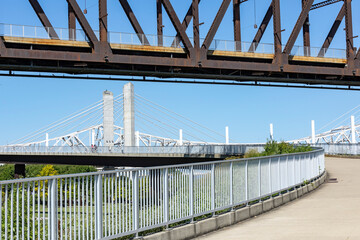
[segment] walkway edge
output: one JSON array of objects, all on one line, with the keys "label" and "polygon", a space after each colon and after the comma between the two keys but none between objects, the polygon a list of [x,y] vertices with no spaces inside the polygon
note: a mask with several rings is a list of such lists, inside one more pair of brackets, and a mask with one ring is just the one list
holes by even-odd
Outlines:
[{"label": "walkway edge", "polygon": [[240,222],[269,211],[284,204],[299,198],[308,193],[316,189],[325,182],[327,174],[326,170],[323,175],[317,179],[302,187],[293,190],[272,198],[253,205],[247,206],[227,213],[186,225],[143,237],[144,240],[180,240],[191,239],[205,234]]}]

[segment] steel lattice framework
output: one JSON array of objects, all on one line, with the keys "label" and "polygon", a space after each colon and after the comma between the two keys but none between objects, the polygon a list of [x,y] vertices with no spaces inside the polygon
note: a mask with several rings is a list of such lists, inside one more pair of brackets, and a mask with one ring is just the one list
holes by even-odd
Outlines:
[{"label": "steel lattice framework", "polygon": [[[266,13],[251,44],[246,47],[241,41],[240,6],[246,0],[223,0],[215,18],[203,42],[199,36],[199,6],[200,0],[193,0],[182,22],[169,0],[156,0],[157,8],[157,41],[153,43],[144,31],[128,1],[124,0],[119,1],[131,24],[142,47],[128,49],[124,46],[110,43],[108,37],[107,0],[98,0],[99,8],[99,38],[94,32],[76,0],[66,0],[68,4],[68,32],[66,42],[51,23],[37,0],[29,0],[48,35],[47,41],[18,40],[12,36],[0,36],[0,70],[9,70],[8,74],[13,75],[12,71],[41,72],[59,72],[69,74],[131,75],[142,76],[141,81],[176,81],[166,78],[197,78],[199,83],[210,83],[205,79],[216,79],[213,84],[251,84],[260,85],[269,82],[275,85],[286,85],[314,87],[322,85],[326,87],[337,86],[349,88],[360,85],[360,49],[356,50],[353,41],[352,0],[331,0],[315,3],[315,0],[302,0],[302,9],[295,25],[291,31],[290,37],[285,41],[282,36],[280,0],[272,0]],[[309,16],[309,11],[338,2],[344,2],[320,50],[314,54],[310,47]],[[234,26],[233,31],[234,39],[232,51],[218,51],[214,39],[226,12],[229,11],[232,2]],[[345,19],[346,41],[346,57],[339,59],[327,58],[328,50],[343,18]],[[257,55],[258,47],[271,19],[273,19],[273,48],[270,55]],[[163,26],[162,21],[164,8],[177,33],[171,46],[164,46]],[[303,53],[298,56],[293,55],[294,45],[302,29],[303,31]],[[76,20],[86,35],[86,41],[74,44],[77,39]],[[188,35],[186,30],[192,20],[193,41]],[[82,76],[66,76],[70,78],[89,78]],[[26,72],[20,76],[29,76]],[[193,82],[184,79],[183,82]]]},{"label": "steel lattice framework", "polygon": [[351,126],[344,126],[338,127],[322,133],[315,135],[314,142],[311,136],[295,140],[289,141],[296,144],[317,144],[321,143],[332,144],[345,143],[343,144],[359,143],[360,133],[360,125],[355,125],[354,132],[355,142],[353,142],[352,135],[352,130]]}]

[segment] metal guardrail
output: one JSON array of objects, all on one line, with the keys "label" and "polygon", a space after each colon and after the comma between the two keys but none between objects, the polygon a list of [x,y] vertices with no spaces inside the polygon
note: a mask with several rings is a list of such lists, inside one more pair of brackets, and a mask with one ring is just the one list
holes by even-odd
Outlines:
[{"label": "metal guardrail", "polygon": [[38,146],[0,146],[0,154],[4,153],[8,154],[11,153],[18,154],[25,153],[37,154],[35,153],[64,154],[133,154],[175,154],[196,155],[205,154],[212,155],[216,154],[225,155],[242,155],[250,149],[255,149],[259,152],[264,151],[264,144],[240,144],[238,145],[199,145],[177,146],[154,147],[154,146],[146,147],[148,146],[132,147],[119,146],[109,147],[88,147],[76,146],[72,147],[66,146],[63,147],[59,146],[52,147]]},{"label": "metal guardrail", "polygon": [[325,144],[312,144],[312,146],[322,148],[324,149],[325,154],[334,155],[360,155],[360,144],[354,144],[346,143],[340,144],[342,143],[334,144],[329,143],[331,144],[323,143]]},{"label": "metal guardrail", "polygon": [[[27,38],[32,38],[51,39],[50,33],[55,31],[58,35],[58,40],[73,41],[88,41],[84,31],[80,29],[74,29],[70,30],[65,28],[51,28],[39,26],[30,26],[0,23],[0,36],[5,36]],[[179,38],[172,36],[161,36],[150,34],[122,33],[118,32],[109,32],[108,34],[109,42],[113,44],[145,45],[178,48],[182,48],[183,46]],[[244,52],[264,54],[274,54],[274,45],[270,43],[259,43],[255,44],[251,42],[236,41],[228,40],[221,40],[215,39],[211,45],[209,50],[214,50],[238,52]],[[291,55],[296,56],[335,58],[340,59],[346,59],[346,50],[342,49],[305,47],[301,46],[294,46]],[[99,38],[99,31],[94,31],[95,35]],[[201,45],[205,39],[200,39],[200,43]],[[189,41],[193,41],[191,37]],[[256,49],[255,51],[250,49]]]},{"label": "metal guardrail", "polygon": [[0,198],[0,239],[112,239],[167,225],[217,211],[232,208],[277,193],[288,190],[320,176],[325,170],[323,149],[319,149],[310,152],[254,158],[148,168],[143,168],[80,174],[13,180],[0,182],[1,193]]}]

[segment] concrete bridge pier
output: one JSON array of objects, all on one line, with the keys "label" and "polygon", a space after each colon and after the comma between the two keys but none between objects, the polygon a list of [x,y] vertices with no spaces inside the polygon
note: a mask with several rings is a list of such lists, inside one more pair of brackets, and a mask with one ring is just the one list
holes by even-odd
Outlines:
[{"label": "concrete bridge pier", "polygon": [[27,165],[23,164],[15,164],[14,169],[14,177],[15,179],[19,179],[21,177],[25,178],[26,176],[26,170],[25,166]]}]

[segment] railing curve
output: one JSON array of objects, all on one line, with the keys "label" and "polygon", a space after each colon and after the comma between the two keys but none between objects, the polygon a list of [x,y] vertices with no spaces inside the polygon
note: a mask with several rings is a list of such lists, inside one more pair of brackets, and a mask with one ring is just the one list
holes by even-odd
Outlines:
[{"label": "railing curve", "polygon": [[309,152],[244,159],[226,160],[200,163],[144,168],[129,169],[101,172],[0,181],[1,192],[0,197],[0,239],[111,239],[132,234],[136,235],[143,231],[195,218],[195,217],[237,207],[272,195],[281,192],[293,189],[307,181],[311,181],[321,176],[325,172],[324,152],[321,148]]}]

